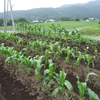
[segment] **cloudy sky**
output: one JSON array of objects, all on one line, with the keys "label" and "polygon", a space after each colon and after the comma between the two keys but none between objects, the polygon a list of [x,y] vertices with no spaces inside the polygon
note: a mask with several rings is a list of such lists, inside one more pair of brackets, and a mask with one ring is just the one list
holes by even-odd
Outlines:
[{"label": "cloudy sky", "polygon": [[[55,7],[53,8],[58,7],[64,4],[72,4],[79,3],[83,3],[91,1],[95,1],[93,0],[11,0],[11,2],[13,6],[13,10],[26,10],[35,8],[46,7]],[[0,12],[3,12],[4,10],[4,0],[0,0]],[[8,1],[10,0],[5,0]]]}]

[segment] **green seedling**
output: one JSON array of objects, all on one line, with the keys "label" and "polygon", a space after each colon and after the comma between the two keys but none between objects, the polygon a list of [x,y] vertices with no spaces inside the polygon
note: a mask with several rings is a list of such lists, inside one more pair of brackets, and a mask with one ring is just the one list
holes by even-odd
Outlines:
[{"label": "green seedling", "polygon": [[5,47],[3,42],[1,45],[0,43],[0,53],[8,56],[11,56],[14,50],[14,48],[12,47]]},{"label": "green seedling", "polygon": [[54,75],[54,77],[59,85],[60,86],[53,90],[55,91],[52,92],[52,96],[56,95],[59,90],[63,93],[62,94],[67,96],[68,98],[68,95],[65,91],[65,87],[71,92],[73,92],[73,87],[69,81],[67,80],[66,79],[66,75],[67,75],[64,71],[60,71],[60,73],[58,75],[57,72],[55,77]]},{"label": "green seedling", "polygon": [[50,56],[51,52],[48,50],[46,50],[45,53],[44,57],[45,59],[45,68],[48,64],[48,60]]},{"label": "green seedling", "polygon": [[75,65],[78,65],[79,66],[82,59],[84,59],[84,54],[83,56],[79,50],[78,54],[77,59],[75,63]]},{"label": "green seedling", "polygon": [[68,47],[64,49],[64,50],[67,55],[65,62],[68,63],[69,63],[71,56],[74,57],[75,57],[75,56],[73,52],[74,52],[73,49],[71,49],[68,45]]},{"label": "green seedling", "polygon": [[44,90],[45,87],[49,87],[50,88],[53,83],[54,85],[53,76],[56,72],[55,73],[56,68],[55,66],[56,66],[52,61],[51,59],[49,60],[48,61],[49,64],[48,69],[44,70],[44,74],[43,85],[41,89],[42,90]]},{"label": "green seedling", "polygon": [[35,41],[31,43],[31,41],[28,46],[28,47],[33,50],[34,48],[37,52],[37,50],[43,51],[44,46],[45,48],[46,42],[37,40],[38,41]]},{"label": "green seedling", "polygon": [[99,53],[97,49],[95,49],[94,52],[95,55],[97,56]]},{"label": "green seedling", "polygon": [[57,50],[55,53],[57,57],[57,59],[59,59],[62,53],[63,49],[63,48],[60,47],[62,46],[57,46],[58,49]]},{"label": "green seedling", "polygon": [[87,65],[88,68],[90,65],[91,63],[94,68],[94,64],[92,60],[93,60],[94,56],[91,56],[87,54],[88,55],[84,55],[84,60]]},{"label": "green seedling", "polygon": [[28,47],[24,48],[23,48],[21,52],[23,55],[28,55]]},{"label": "green seedling", "polygon": [[16,41],[18,45],[19,45],[23,44],[24,40],[23,42],[22,38],[18,37],[18,40]]},{"label": "green seedling", "polygon": [[40,78],[40,76],[41,68],[45,65],[43,64],[42,63],[42,59],[45,57],[43,56],[36,56],[34,59],[34,63],[33,61],[35,71],[36,77],[37,82]]},{"label": "green seedling", "polygon": [[83,100],[84,95],[87,94],[89,95],[90,100],[99,100],[99,96],[98,98],[97,94],[94,93],[91,89],[87,87],[87,82],[89,79],[90,75],[94,75],[97,76],[95,73],[91,72],[92,73],[88,73],[86,77],[85,82],[81,82],[80,83],[79,78],[76,74],[76,78],[79,80],[77,82],[79,91],[80,99],[81,100]]},{"label": "green seedling", "polygon": [[0,38],[6,40],[11,41],[11,42],[15,40],[14,34],[16,33],[7,33],[3,32],[5,33],[0,33]]}]

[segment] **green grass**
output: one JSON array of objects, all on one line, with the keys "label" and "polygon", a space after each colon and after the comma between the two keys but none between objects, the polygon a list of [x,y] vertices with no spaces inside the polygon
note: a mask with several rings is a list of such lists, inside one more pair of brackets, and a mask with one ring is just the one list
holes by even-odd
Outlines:
[{"label": "green grass", "polygon": [[[96,21],[91,21],[93,22],[89,21],[91,22],[79,21],[65,21],[61,22],[53,22],[54,25],[56,25],[60,24],[60,26],[66,28],[67,29],[71,29],[75,27],[76,28],[84,27],[97,25],[99,23]],[[40,23],[37,25],[42,25],[48,29],[49,27],[49,25],[50,27],[52,23],[50,22],[48,23]],[[7,26],[7,30],[13,30],[12,26]],[[0,27],[0,30],[3,30],[3,27]],[[33,24],[32,24],[30,25],[35,25]]]},{"label": "green grass", "polygon": [[[13,30],[13,27],[11,26],[7,26],[7,30]],[[4,27],[2,26],[0,26],[0,30],[4,30]]]},{"label": "green grass", "polygon": [[[66,28],[67,29],[71,29],[75,27],[76,28],[84,27],[96,25],[99,23],[97,21],[87,22],[83,21],[85,22],[81,21],[65,21],[63,22],[53,22],[54,25],[56,25],[60,24],[60,26]],[[48,22],[50,23],[41,23],[38,25],[42,25],[48,28],[52,23]]]},{"label": "green grass", "polygon": [[94,26],[85,28],[80,30],[80,31],[82,34],[83,35],[98,36],[100,36],[100,25],[96,25]]}]

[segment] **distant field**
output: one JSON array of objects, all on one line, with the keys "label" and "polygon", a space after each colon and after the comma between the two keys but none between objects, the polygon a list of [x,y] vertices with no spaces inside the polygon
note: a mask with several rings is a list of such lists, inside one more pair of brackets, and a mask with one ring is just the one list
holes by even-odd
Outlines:
[{"label": "distant field", "polygon": [[[63,22],[53,22],[54,25],[56,25],[60,24],[60,26],[66,28],[67,29],[71,29],[75,27],[77,28],[84,27],[97,25],[98,23],[99,22],[95,21],[90,22],[92,21],[88,22],[78,21],[80,22],[76,21],[65,21]],[[50,22],[48,23],[40,23],[37,25],[42,25],[48,29],[49,27],[52,23]],[[7,30],[13,30],[12,26],[7,26]],[[0,30],[3,30],[3,27],[0,27]],[[34,25],[33,23],[32,25]]]},{"label": "distant field", "polygon": [[[71,29],[75,27],[77,28],[84,27],[97,25],[99,23],[97,21],[87,22],[83,21],[85,22],[81,21],[77,22],[79,21],[65,21],[63,22],[53,22],[54,25],[56,25],[60,24],[61,27],[63,27],[67,29]],[[48,28],[52,23],[41,23],[38,25],[42,25]]]},{"label": "distant field", "polygon": [[94,26],[88,27],[80,30],[80,32],[84,35],[99,36],[100,36],[100,25],[96,25]]},{"label": "distant field", "polygon": [[[7,30],[13,30],[13,27],[11,26],[7,26]],[[3,25],[2,28],[0,25],[0,30],[3,30],[4,29]]]}]

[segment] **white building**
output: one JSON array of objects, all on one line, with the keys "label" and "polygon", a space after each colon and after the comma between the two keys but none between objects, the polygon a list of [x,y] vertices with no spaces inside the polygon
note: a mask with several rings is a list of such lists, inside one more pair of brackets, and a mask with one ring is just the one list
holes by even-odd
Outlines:
[{"label": "white building", "polygon": [[37,20],[33,20],[32,23],[39,23],[39,21]]}]

